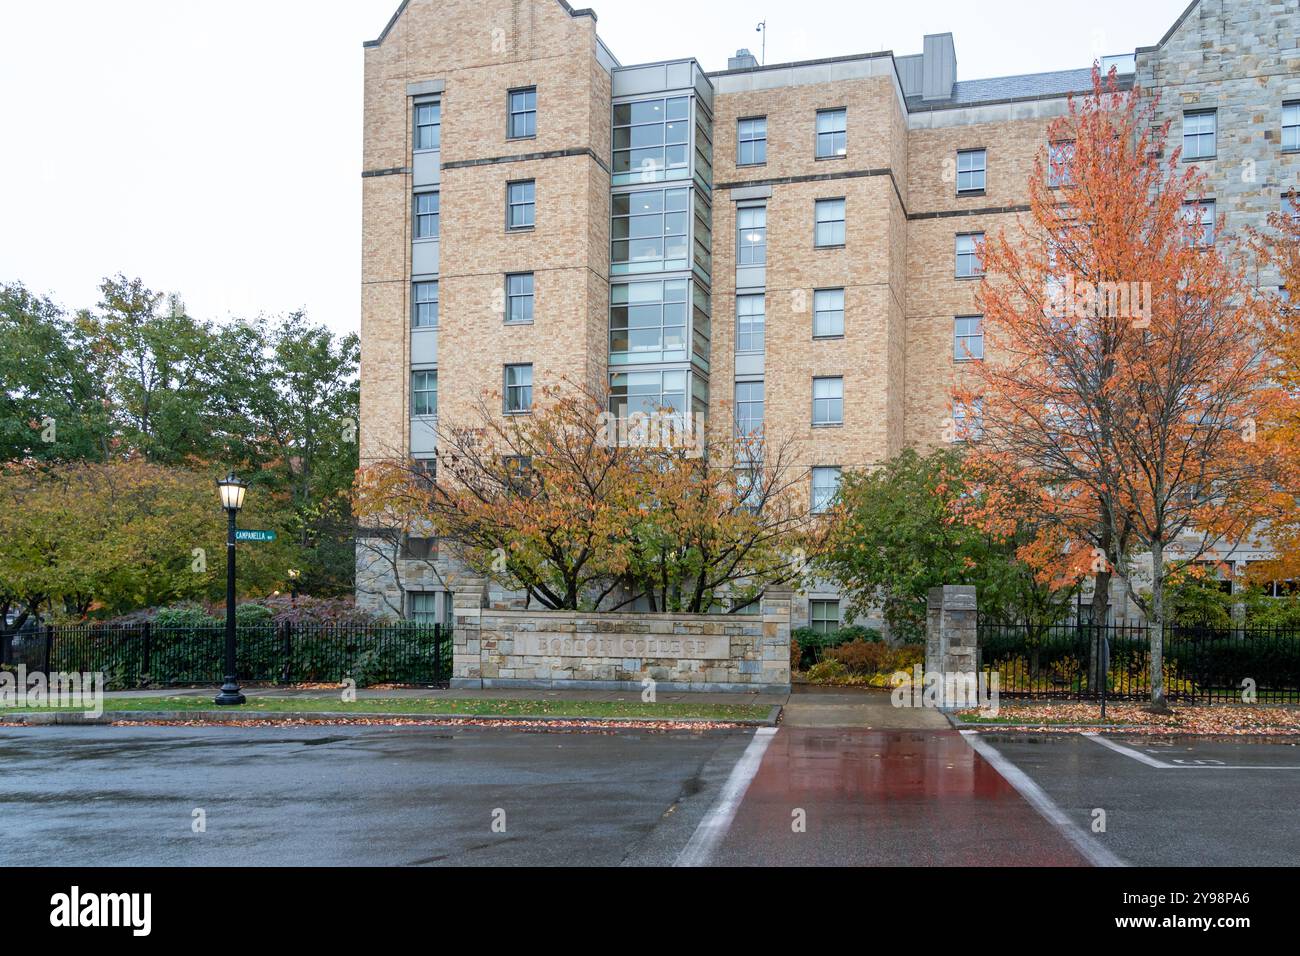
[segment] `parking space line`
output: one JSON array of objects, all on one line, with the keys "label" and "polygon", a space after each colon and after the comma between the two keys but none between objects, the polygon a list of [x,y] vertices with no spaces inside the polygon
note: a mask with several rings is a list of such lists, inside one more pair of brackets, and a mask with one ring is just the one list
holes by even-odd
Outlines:
[{"label": "parking space line", "polygon": [[1300,770],[1300,764],[1290,765],[1230,765],[1220,761],[1204,762],[1207,758],[1198,758],[1196,762],[1184,763],[1180,758],[1171,763],[1159,760],[1137,750],[1106,739],[1094,732],[1086,732],[1083,736],[1109,749],[1149,766],[1159,769],[1241,770],[1270,770],[1293,771]]},{"label": "parking space line", "polygon": [[728,777],[717,800],[700,822],[692,836],[675,861],[673,866],[703,866],[707,864],[715,847],[728,830],[744,795],[757,772],[765,752],[778,728],[770,727],[760,727]]},{"label": "parking space line", "polygon": [[1167,763],[1129,747],[1110,741],[1094,732],[1085,732],[1082,736],[1104,747],[1151,767],[1166,769],[1175,768],[1175,765]]},{"label": "parking space line", "polygon": [[1042,817],[1055,826],[1078,851],[1094,866],[1120,867],[1128,865],[1095,840],[1080,826],[1076,823],[1026,774],[979,736],[976,731],[964,730],[960,732],[976,753],[988,762]]}]

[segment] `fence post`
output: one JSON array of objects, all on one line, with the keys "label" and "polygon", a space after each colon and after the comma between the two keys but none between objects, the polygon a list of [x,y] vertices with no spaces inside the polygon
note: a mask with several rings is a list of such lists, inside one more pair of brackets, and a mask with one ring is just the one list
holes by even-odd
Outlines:
[{"label": "fence post", "polygon": [[151,625],[150,621],[144,621],[143,626],[143,638],[142,661],[139,684],[145,686],[151,682],[152,665],[151,656],[152,649],[151,644],[152,640]]},{"label": "fence post", "polygon": [[[977,668],[978,645],[977,632],[978,606],[975,586],[944,585],[930,589],[927,595],[927,648],[926,671],[942,673],[945,689],[949,686],[974,688],[978,679]],[[948,706],[955,702],[944,701]]]},{"label": "fence post", "polygon": [[283,623],[282,630],[282,652],[283,660],[280,683],[286,685],[290,683],[292,668],[292,621],[288,620]]},{"label": "fence post", "polygon": [[436,622],[433,627],[434,631],[434,683],[438,682],[441,678],[442,672],[442,625]]},{"label": "fence post", "polygon": [[44,646],[44,656],[43,669],[48,678],[51,672],[52,650],[53,638],[54,630],[52,625],[47,625],[46,628]]},{"label": "fence post", "polygon": [[[7,665],[11,663],[11,643],[13,638],[17,631],[10,631],[0,627],[0,665]],[[1,620],[0,625],[5,624]]]}]

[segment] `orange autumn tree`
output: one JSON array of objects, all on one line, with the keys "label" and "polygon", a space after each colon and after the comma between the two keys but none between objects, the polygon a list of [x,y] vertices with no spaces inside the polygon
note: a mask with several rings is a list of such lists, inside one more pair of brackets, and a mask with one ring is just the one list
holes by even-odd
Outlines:
[{"label": "orange autumn tree", "polygon": [[417,470],[417,463],[394,457],[361,469],[355,484],[355,510],[368,526],[435,537],[475,571],[547,608],[614,611],[642,598],[650,610],[703,613],[721,604],[736,609],[756,600],[771,584],[799,584],[806,570],[819,523],[802,493],[808,472],[793,465],[789,447],[690,431],[670,409],[620,420],[608,413],[608,397],[568,384],[542,389],[530,415],[501,417],[499,395],[485,394],[468,421],[437,425],[436,480]]},{"label": "orange autumn tree", "polygon": [[955,400],[980,409],[981,433],[971,455],[989,473],[1032,486],[1046,516],[1039,547],[1024,550],[1048,576],[1097,575],[1097,592],[1106,591],[1112,569],[1126,570],[1136,551],[1151,555],[1150,592],[1127,585],[1149,620],[1151,705],[1164,708],[1163,634],[1167,575],[1201,557],[1217,544],[1243,537],[1260,517],[1268,486],[1268,465],[1253,438],[1264,398],[1255,303],[1240,271],[1213,241],[1214,224],[1201,221],[1203,180],[1196,168],[1182,166],[1178,149],[1164,154],[1169,125],[1155,123],[1155,104],[1136,89],[1124,92],[1094,69],[1094,90],[1048,126],[1050,143],[1029,182],[1030,216],[1010,234],[1000,232],[983,246],[984,278],[977,296],[985,318],[986,361],[977,364],[970,384],[955,391]]},{"label": "orange autumn tree", "polygon": [[1292,301],[1300,287],[1300,194],[1292,190],[1283,199],[1283,211],[1270,215],[1267,230],[1251,230],[1250,242],[1262,265],[1273,272],[1277,286],[1261,289],[1260,296],[1265,315],[1269,368],[1275,388],[1275,400],[1267,410],[1259,430],[1259,440],[1273,452],[1282,466],[1266,533],[1276,557],[1250,565],[1251,578],[1257,582],[1300,579],[1300,387],[1300,311]]}]

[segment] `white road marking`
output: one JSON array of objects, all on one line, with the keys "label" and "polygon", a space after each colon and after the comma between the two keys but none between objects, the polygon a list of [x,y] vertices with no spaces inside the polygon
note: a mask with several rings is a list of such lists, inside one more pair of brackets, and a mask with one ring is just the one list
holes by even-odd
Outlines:
[{"label": "white road marking", "polygon": [[726,833],[745,794],[777,729],[769,726],[758,729],[725,783],[717,800],[700,822],[692,836],[675,861],[674,866],[706,866],[718,843]]},{"label": "white road marking", "polygon": [[961,734],[976,752],[994,767],[1005,780],[1045,819],[1056,827],[1093,866],[1118,867],[1127,866],[1124,862],[1090,836],[1088,832],[1076,823],[1026,774],[985,741],[979,738],[977,731],[963,730]]},{"label": "white road marking", "polygon": [[1086,732],[1083,736],[1109,749],[1149,766],[1160,769],[1277,770],[1300,771],[1300,764],[1292,765],[1228,765],[1219,761],[1207,762],[1198,762],[1196,758],[1174,758],[1172,763],[1159,760],[1132,748],[1107,739],[1094,732]]},{"label": "white road marking", "polygon": [[1106,739],[1093,732],[1083,733],[1085,738],[1146,765],[1157,768],[1171,768],[1175,766],[1131,748]]}]

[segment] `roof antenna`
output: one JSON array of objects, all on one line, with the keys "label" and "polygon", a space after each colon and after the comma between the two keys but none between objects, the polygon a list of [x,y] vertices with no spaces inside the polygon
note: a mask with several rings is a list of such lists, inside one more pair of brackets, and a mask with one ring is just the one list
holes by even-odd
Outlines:
[{"label": "roof antenna", "polygon": [[761,50],[760,65],[765,66],[765,54],[766,32],[766,22],[765,20],[756,25],[756,32],[760,32],[762,35]]}]

